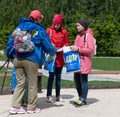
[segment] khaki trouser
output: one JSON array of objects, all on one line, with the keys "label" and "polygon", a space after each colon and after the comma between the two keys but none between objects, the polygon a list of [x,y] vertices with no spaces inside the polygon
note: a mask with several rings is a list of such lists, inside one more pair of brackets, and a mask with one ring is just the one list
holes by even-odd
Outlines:
[{"label": "khaki trouser", "polygon": [[13,95],[12,101],[12,105],[11,106],[13,107],[20,108],[22,99],[25,91],[25,83],[27,77],[28,79],[28,104],[27,108],[28,110],[33,109],[37,108],[36,107],[37,101],[37,81],[38,69],[38,65],[35,63],[31,61],[24,59],[19,59],[15,58],[14,61],[14,66],[16,71],[17,79],[17,85]]}]

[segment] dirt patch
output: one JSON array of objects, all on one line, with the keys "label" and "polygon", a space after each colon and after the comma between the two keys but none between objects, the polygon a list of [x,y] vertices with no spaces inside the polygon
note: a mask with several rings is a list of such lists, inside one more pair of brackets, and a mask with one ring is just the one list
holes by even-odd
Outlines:
[{"label": "dirt patch", "polygon": [[[3,95],[10,94],[12,94],[11,88],[9,87],[4,87],[2,91],[2,96]],[[1,87],[0,90],[1,91]],[[0,92],[0,93],[1,93],[1,92]]]}]

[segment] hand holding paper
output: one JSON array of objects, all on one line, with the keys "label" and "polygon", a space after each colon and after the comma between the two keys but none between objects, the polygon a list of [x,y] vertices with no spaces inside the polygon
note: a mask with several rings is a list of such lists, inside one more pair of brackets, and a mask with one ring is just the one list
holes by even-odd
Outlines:
[{"label": "hand holding paper", "polygon": [[70,46],[70,49],[73,51],[78,51],[79,48],[77,46],[73,45],[74,46]]},{"label": "hand holding paper", "polygon": [[57,48],[57,52],[62,52],[63,51],[63,47],[58,49]]}]

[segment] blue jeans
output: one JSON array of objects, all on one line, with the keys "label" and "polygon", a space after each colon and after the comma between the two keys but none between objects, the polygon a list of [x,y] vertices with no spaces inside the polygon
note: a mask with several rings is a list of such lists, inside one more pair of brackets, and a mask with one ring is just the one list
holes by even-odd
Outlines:
[{"label": "blue jeans", "polygon": [[74,77],[75,87],[76,87],[79,98],[83,100],[84,102],[87,98],[88,90],[88,74],[82,74],[74,73]]},{"label": "blue jeans", "polygon": [[61,82],[61,75],[63,67],[55,67],[55,71],[53,72],[49,72],[49,75],[47,85],[47,96],[52,96],[52,90],[54,79],[55,76],[56,78],[55,86],[56,92],[56,97],[60,96]]}]

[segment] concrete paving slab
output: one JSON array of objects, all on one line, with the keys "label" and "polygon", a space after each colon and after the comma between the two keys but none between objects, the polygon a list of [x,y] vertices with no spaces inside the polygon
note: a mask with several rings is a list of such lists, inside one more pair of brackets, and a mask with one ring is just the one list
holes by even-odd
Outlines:
[{"label": "concrete paving slab", "polygon": [[[38,94],[38,107],[41,108],[41,112],[40,113],[32,114],[25,114],[9,115],[9,112],[8,112],[11,102],[12,95],[0,95],[0,117],[120,117],[120,89],[90,89],[89,91],[88,98],[87,103],[88,101],[88,105],[79,107],[79,108],[76,107],[72,105],[73,101],[77,98],[77,93],[75,89],[73,88],[70,88],[66,89],[61,89],[61,95],[64,100],[64,102],[57,102],[53,101],[53,103],[47,103],[46,100],[46,91],[44,88],[43,92]],[[53,99],[55,99],[54,94],[55,90],[53,90]]]}]

